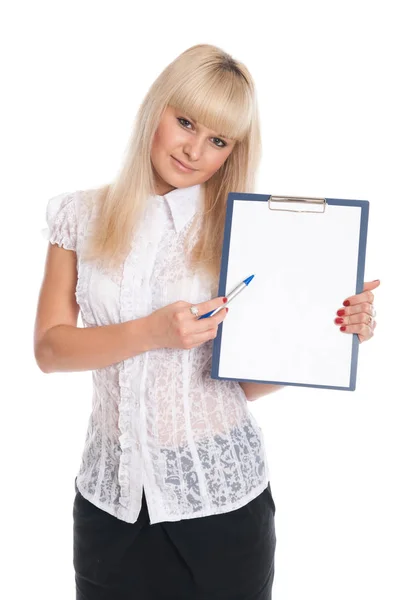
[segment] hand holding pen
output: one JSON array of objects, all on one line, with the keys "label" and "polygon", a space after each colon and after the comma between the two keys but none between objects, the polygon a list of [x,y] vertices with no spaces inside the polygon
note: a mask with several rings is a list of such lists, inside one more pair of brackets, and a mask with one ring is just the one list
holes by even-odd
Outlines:
[{"label": "hand holding pen", "polygon": [[227,305],[247,286],[254,276],[252,275],[235,288],[227,297],[220,297],[201,303],[196,306],[184,301],[178,301],[155,311],[145,318],[147,330],[150,335],[151,345],[149,349],[170,348],[177,348],[190,349],[201,345],[207,341],[216,338],[219,324],[225,319],[228,311]]},{"label": "hand holding pen", "polygon": [[153,312],[145,318],[143,326],[146,330],[146,336],[149,341],[147,350],[156,350],[162,348],[173,348],[192,349],[216,337],[219,324],[226,318],[227,310],[220,310],[208,319],[200,320],[197,315],[210,314],[217,309],[225,308],[225,297],[218,297],[201,303],[195,307],[184,301],[178,301],[163,307]]}]

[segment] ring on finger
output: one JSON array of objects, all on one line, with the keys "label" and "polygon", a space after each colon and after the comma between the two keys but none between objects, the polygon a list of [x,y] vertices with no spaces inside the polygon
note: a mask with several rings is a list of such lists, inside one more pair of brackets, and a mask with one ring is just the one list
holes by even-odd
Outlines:
[{"label": "ring on finger", "polygon": [[199,309],[195,306],[191,306],[190,308],[190,312],[195,316],[197,317],[199,313]]}]

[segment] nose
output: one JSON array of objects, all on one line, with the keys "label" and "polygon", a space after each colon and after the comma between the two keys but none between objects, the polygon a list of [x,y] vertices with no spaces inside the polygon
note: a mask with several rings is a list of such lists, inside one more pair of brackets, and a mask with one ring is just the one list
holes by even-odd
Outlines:
[{"label": "nose", "polygon": [[198,160],[200,157],[202,152],[202,148],[203,142],[201,138],[186,143],[184,148],[184,152],[191,160],[192,161]]}]

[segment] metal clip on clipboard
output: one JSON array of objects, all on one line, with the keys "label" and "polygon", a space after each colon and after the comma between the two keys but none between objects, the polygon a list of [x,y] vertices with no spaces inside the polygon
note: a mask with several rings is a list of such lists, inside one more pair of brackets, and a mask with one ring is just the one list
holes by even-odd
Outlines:
[{"label": "metal clip on clipboard", "polygon": [[[315,213],[319,214],[325,212],[325,210],[327,203],[325,198],[307,197],[281,196],[275,196],[271,195],[268,201],[269,209],[272,210],[294,212],[302,212]],[[297,210],[282,208],[273,208],[271,205],[272,202],[284,202],[316,204],[322,206],[323,206],[323,210],[305,210],[301,209]]]}]

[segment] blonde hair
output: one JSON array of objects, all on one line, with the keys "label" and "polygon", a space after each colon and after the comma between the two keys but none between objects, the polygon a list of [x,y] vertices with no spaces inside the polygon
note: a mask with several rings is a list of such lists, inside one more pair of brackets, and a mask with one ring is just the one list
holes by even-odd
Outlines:
[{"label": "blonde hair", "polygon": [[173,106],[208,128],[218,131],[222,136],[236,140],[233,150],[222,165],[213,176],[202,184],[204,192],[204,209],[199,237],[188,255],[191,268],[202,267],[210,275],[217,278],[220,268],[227,196],[229,192],[253,192],[255,183],[255,177],[261,154],[260,126],[256,95],[253,80],[247,68],[217,46],[202,44],[187,49],[168,65],[153,83],[141,104],[137,114],[121,168],[113,181],[100,189],[98,212],[84,255],[85,260],[101,260],[113,268],[119,266],[129,252],[136,227],[148,201],[149,195],[155,195],[154,175],[150,156],[153,138],[167,104]]}]

